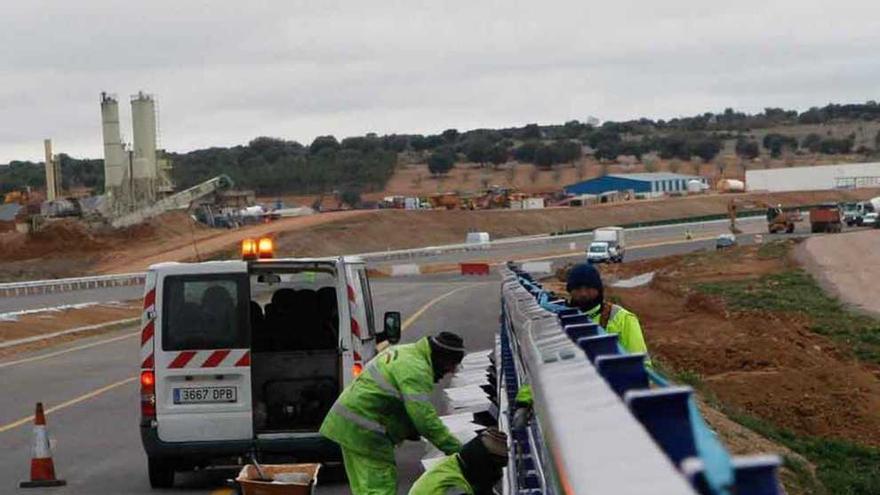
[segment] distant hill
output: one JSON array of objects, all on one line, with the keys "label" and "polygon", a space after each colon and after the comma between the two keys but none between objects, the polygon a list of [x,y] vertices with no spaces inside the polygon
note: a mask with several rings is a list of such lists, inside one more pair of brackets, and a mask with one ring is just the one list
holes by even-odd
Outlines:
[{"label": "distant hill", "polygon": [[[175,182],[182,189],[224,172],[232,177],[239,188],[256,190],[260,195],[311,194],[334,191],[348,194],[378,194],[384,191],[479,187],[486,183],[505,182],[525,188],[545,188],[610,171],[680,170],[711,176],[739,176],[747,168],[866,160],[880,156],[880,105],[873,101],[862,104],[830,104],[801,112],[770,107],[755,115],[727,109],[722,112],[665,120],[642,119],[591,125],[574,120],[556,125],[531,124],[503,129],[447,130],[437,135],[399,134],[381,136],[370,134],[337,140],[334,136],[320,136],[307,146],[294,141],[260,136],[245,145],[170,154]],[[100,159],[78,159],[63,155],[62,171],[65,187],[82,186],[101,192],[104,183]],[[26,186],[41,188],[44,182],[43,163],[15,162],[0,167],[0,193]],[[413,187],[401,188],[399,176],[412,183]]]}]

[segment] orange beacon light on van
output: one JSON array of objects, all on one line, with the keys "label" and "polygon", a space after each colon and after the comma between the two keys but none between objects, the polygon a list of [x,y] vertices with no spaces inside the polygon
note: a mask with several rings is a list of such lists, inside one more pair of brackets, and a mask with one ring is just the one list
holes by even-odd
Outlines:
[{"label": "orange beacon light on van", "polygon": [[243,261],[244,260],[269,259],[274,257],[274,244],[271,238],[261,238],[257,240],[253,239],[244,239],[241,244],[241,253]]}]

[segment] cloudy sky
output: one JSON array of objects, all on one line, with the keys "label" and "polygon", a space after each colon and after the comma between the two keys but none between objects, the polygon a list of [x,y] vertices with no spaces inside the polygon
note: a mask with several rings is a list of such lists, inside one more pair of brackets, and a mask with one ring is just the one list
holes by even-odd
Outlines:
[{"label": "cloudy sky", "polygon": [[642,117],[665,118],[733,108],[752,112],[771,106],[802,109],[831,102],[860,102],[880,98],[880,2],[873,0],[649,1],[492,1],[470,0],[330,1],[152,0],[145,2],[98,0],[5,1],[0,16],[0,164],[13,159],[42,159],[42,138],[53,137],[57,152],[96,158],[102,156],[98,95],[102,90],[120,95],[124,134],[131,139],[128,96],[142,90],[156,95],[160,108],[160,145],[175,151],[243,143],[260,134],[310,142],[316,135],[333,134],[339,137],[369,132],[432,133],[451,127],[462,129],[583,120],[592,115],[607,120]]}]

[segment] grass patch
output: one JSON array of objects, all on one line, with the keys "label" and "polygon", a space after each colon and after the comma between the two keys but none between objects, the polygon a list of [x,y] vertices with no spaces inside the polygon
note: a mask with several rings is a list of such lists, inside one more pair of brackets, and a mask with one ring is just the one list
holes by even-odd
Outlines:
[{"label": "grass patch", "polygon": [[788,253],[790,245],[787,241],[777,241],[769,243],[763,244],[757,249],[757,255],[759,259],[776,259],[785,257]]},{"label": "grass patch", "polygon": [[797,484],[809,493],[827,493],[837,495],[873,495],[880,494],[880,449],[864,446],[841,440],[798,435],[786,430],[778,428],[760,419],[748,415],[727,412],[728,416],[735,421],[775,442],[783,445],[807,459],[816,466],[816,476],[826,490],[822,491],[812,482],[812,476],[806,466],[794,459],[786,458],[786,465],[797,475]]},{"label": "grass patch", "polygon": [[696,289],[704,293],[722,298],[729,308],[741,310],[764,310],[778,312],[798,313],[808,316],[811,321],[810,330],[829,337],[842,344],[863,361],[880,364],[880,321],[865,315],[851,311],[835,298],[829,297],[809,274],[798,268],[749,280],[716,282],[697,284]]}]

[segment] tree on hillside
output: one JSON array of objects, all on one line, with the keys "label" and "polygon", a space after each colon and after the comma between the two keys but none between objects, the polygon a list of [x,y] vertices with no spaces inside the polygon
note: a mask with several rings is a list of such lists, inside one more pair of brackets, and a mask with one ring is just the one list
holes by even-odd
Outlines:
[{"label": "tree on hillside", "polygon": [[517,161],[525,163],[534,163],[536,150],[542,145],[539,141],[533,140],[525,142],[513,150],[513,156]]},{"label": "tree on hillside", "polygon": [[823,139],[820,145],[820,151],[825,154],[846,154],[851,152],[854,145],[854,138],[852,136],[845,138],[829,138]]},{"label": "tree on hillside", "polygon": [[448,174],[447,173],[453,168],[455,161],[454,151],[446,148],[441,148],[434,151],[429,157],[427,162],[429,170],[435,176]]},{"label": "tree on hillside", "polygon": [[564,123],[564,133],[566,137],[570,139],[574,139],[579,138],[586,129],[586,124],[581,123],[576,120],[572,120]]},{"label": "tree on hillside", "polygon": [[345,204],[353,208],[357,208],[361,203],[361,197],[359,192],[355,190],[351,189],[346,189],[341,192],[340,197],[340,201]]},{"label": "tree on hillside", "polygon": [[688,143],[689,154],[691,155],[700,157],[703,161],[707,163],[711,161],[720,153],[722,146],[719,140],[709,136]]},{"label": "tree on hillside", "polygon": [[521,138],[525,140],[536,139],[542,139],[542,133],[540,127],[535,123],[531,123],[533,124],[528,124],[522,128]]},{"label": "tree on hillside", "polygon": [[459,132],[455,129],[448,129],[442,132],[442,136],[443,140],[448,144],[454,144],[457,140],[459,136]]},{"label": "tree on hillside", "polygon": [[341,147],[335,136],[329,135],[316,137],[309,147],[309,154],[316,155],[325,149],[337,150]]},{"label": "tree on hillside", "polygon": [[804,137],[801,143],[801,147],[809,150],[810,152],[817,153],[819,152],[821,148],[822,136],[816,133],[811,133]]},{"label": "tree on hillside", "polygon": [[554,152],[549,146],[541,144],[543,145],[539,145],[534,154],[534,162],[536,166],[546,169],[550,169],[555,162],[554,159]]},{"label": "tree on hillside", "polygon": [[492,163],[497,167],[505,163],[509,160],[510,153],[507,147],[500,143],[498,143],[491,148],[488,159]]},{"label": "tree on hillside", "polygon": [[581,158],[583,154],[583,149],[580,143],[569,140],[555,141],[551,146],[554,157],[554,162],[559,163],[569,163],[573,165],[575,161]]},{"label": "tree on hillside", "polygon": [[764,136],[763,143],[764,148],[768,150],[773,158],[779,158],[782,154],[784,150],[795,151],[798,147],[798,141],[793,137],[776,133],[770,133]]},{"label": "tree on hillside", "polygon": [[469,161],[483,165],[490,160],[493,145],[489,140],[483,137],[475,137],[469,139],[464,144],[463,151]]},{"label": "tree on hillside", "polygon": [[753,140],[742,137],[739,137],[736,142],[735,149],[736,155],[744,159],[752,160],[758,157],[760,153],[760,148],[757,142]]}]

